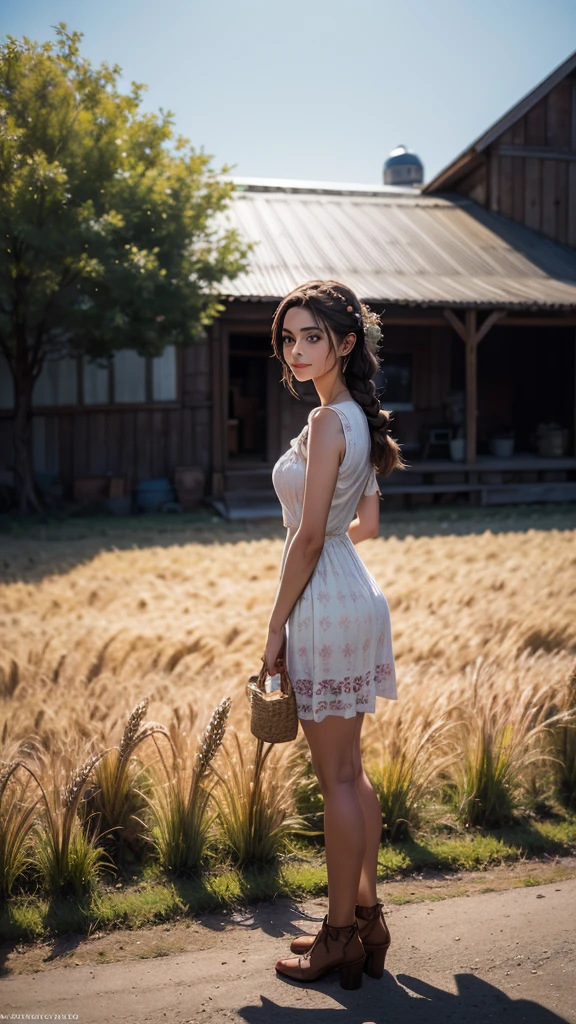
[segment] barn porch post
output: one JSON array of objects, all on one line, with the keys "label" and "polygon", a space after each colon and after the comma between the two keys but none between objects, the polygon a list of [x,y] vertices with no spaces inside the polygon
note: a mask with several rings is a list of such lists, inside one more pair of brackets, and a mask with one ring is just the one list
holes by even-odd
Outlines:
[{"label": "barn porch post", "polygon": [[443,312],[445,317],[464,343],[466,347],[466,464],[472,464],[476,463],[477,447],[477,417],[478,413],[477,392],[477,350],[479,342],[483,339],[494,324],[506,316],[506,310],[494,310],[486,318],[479,328],[477,324],[477,310],[473,308],[465,311],[465,319],[464,324],[452,309],[447,308]]}]

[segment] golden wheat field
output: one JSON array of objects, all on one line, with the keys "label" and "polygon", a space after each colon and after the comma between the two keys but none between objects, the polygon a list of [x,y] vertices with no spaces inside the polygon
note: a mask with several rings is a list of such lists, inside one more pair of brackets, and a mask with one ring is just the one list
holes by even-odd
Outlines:
[{"label": "golden wheat field", "polygon": [[[229,724],[249,740],[246,681],[259,667],[276,589],[284,534],[277,526],[252,524],[250,530],[221,530],[218,525],[133,541],[124,534],[121,542],[87,537],[43,544],[42,540],[0,541],[0,662],[2,759],[7,760],[17,743],[34,734],[46,750],[79,756],[88,743],[107,746],[118,741],[129,710],[145,696],[151,696],[148,717],[165,725],[188,720],[198,734],[218,702],[227,696],[233,698]],[[357,551],[389,599],[398,681],[398,702],[380,700],[377,715],[367,717],[363,737],[364,745],[425,713],[468,699],[472,683],[488,697],[506,695],[512,706],[519,692],[546,690],[551,697],[565,681],[576,652],[576,530],[535,528],[516,532],[485,532],[439,536],[388,536],[362,542]]]}]

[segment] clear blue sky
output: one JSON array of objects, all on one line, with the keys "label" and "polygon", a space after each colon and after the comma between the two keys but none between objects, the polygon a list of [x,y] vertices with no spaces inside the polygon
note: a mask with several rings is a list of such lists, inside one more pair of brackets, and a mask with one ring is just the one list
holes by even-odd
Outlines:
[{"label": "clear blue sky", "polygon": [[428,181],[477,136],[576,49],[576,0],[440,0],[433,4],[428,0],[353,0],[290,0],[281,4],[272,0],[103,0],[0,0],[0,33],[43,41],[55,37],[51,26],[63,20],[69,29],[83,32],[82,51],[95,65],[104,60],[121,65],[126,89],[132,80],[148,83],[144,109],[174,111],[176,130],[213,157],[213,168],[235,163],[235,175],[381,183],[383,160],[394,146],[403,143],[420,154]]}]

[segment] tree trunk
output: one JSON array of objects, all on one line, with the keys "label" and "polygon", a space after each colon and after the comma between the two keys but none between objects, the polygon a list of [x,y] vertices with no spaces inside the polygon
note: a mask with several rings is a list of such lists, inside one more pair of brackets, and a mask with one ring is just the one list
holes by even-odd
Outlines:
[{"label": "tree trunk", "polygon": [[32,401],[33,378],[26,374],[21,375],[17,373],[14,378],[16,410],[14,429],[14,459],[18,508],[21,513],[25,515],[28,511],[37,512],[42,511],[42,506],[37,494],[33,476],[32,446],[31,440]]}]

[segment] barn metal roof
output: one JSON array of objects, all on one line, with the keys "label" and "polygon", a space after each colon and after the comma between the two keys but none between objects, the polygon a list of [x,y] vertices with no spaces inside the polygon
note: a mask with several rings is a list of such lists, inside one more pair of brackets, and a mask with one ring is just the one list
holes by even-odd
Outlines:
[{"label": "barn metal roof", "polygon": [[308,279],[331,278],[345,282],[365,301],[416,306],[474,306],[488,308],[576,308],[576,252],[502,216],[485,210],[471,199],[457,195],[389,194],[359,194],[352,191],[302,191],[243,184],[232,196],[227,212],[219,215],[225,225],[236,227],[244,238],[257,243],[250,256],[250,269],[221,284],[220,295],[248,300],[277,300]]},{"label": "barn metal roof", "polygon": [[337,182],[325,180],[314,180],[228,175],[223,175],[223,180],[233,182],[239,191],[246,188],[252,191],[282,190],[288,192],[304,192],[357,193],[363,195],[370,194],[379,195],[418,194],[420,190],[419,186],[411,185],[400,185],[365,183],[355,183]]}]

